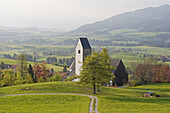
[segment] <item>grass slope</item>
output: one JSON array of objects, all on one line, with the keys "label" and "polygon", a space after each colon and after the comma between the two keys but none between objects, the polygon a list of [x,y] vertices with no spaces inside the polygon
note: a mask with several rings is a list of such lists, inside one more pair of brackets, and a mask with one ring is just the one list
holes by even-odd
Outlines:
[{"label": "grass slope", "polygon": [[[98,109],[100,113],[110,113],[115,112],[126,113],[130,112],[147,113],[168,113],[170,110],[170,84],[157,84],[153,85],[145,85],[136,87],[118,88],[106,87],[102,87],[102,92],[100,92],[96,95],[99,99]],[[75,82],[51,82],[49,83],[44,83],[30,84],[22,85],[12,86],[1,88],[0,89],[0,95],[14,94],[31,93],[59,93],[57,92],[64,93],[74,93],[91,94],[92,96],[92,88],[88,86],[84,86],[79,84]],[[154,92],[159,95],[163,96],[164,97],[156,98],[146,98],[142,97],[145,92],[148,92],[146,91],[150,91]],[[2,98],[6,98],[8,97],[4,97]],[[53,109],[52,106],[51,109]],[[1,97],[0,100],[2,99]]]},{"label": "grass slope", "polygon": [[79,96],[75,96],[69,95],[70,96],[62,95],[31,95],[27,96],[23,96],[7,97],[1,97],[0,100],[0,112],[7,113],[11,112],[12,113],[26,112],[39,113],[47,113],[51,112],[56,113],[79,113],[88,112],[89,108],[90,98],[86,97]]}]

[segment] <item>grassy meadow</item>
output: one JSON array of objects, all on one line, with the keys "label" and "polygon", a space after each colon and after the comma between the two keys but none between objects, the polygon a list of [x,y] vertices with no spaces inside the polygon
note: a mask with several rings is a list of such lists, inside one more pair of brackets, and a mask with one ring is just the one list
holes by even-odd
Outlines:
[{"label": "grassy meadow", "polygon": [[45,113],[50,113],[54,112],[61,113],[81,113],[88,112],[89,110],[90,98],[81,96],[77,96],[69,95],[70,96],[64,95],[28,95],[30,96],[27,95],[23,96],[5,97],[0,97],[0,112],[7,113],[11,112],[12,113],[24,112]]},{"label": "grassy meadow", "polygon": [[[126,87],[122,88],[112,87],[101,87],[101,92],[98,92],[95,96],[99,97],[98,109],[100,113],[110,113],[114,112],[127,113],[131,112],[144,113],[168,113],[170,109],[170,84],[155,84],[153,85],[145,85],[134,87]],[[47,83],[43,83],[29,84],[12,86],[0,88],[0,95],[15,94],[39,93],[73,93],[86,94],[93,95],[91,86],[78,84],[77,82],[51,82]],[[146,91],[150,91],[162,96],[163,97],[151,98],[146,98],[142,97],[145,92],[148,92]],[[54,101],[49,98],[52,98],[54,97],[60,101],[60,98],[58,98],[53,95],[51,95],[52,97],[50,95],[46,97],[50,99],[49,100],[49,102],[53,102]],[[27,96],[25,97],[24,96],[20,98],[27,98],[26,97],[34,99],[35,98],[40,98],[42,97],[40,96],[31,96],[29,97]],[[0,102],[2,102],[1,100],[6,98],[7,102],[9,98],[16,98],[14,97],[0,97]],[[87,106],[82,109],[88,109],[88,104]],[[86,98],[87,102],[85,105],[90,102]],[[9,105],[4,104],[4,108]],[[53,105],[50,109],[54,110]],[[41,102],[41,98],[40,100],[38,99],[37,102],[39,101]],[[17,102],[21,104],[24,102]],[[83,102],[83,98],[82,100],[80,99],[81,102]],[[56,104],[58,104],[57,100],[56,99]],[[46,98],[44,94],[44,97],[42,99]],[[37,105],[38,107],[42,105]],[[75,104],[74,101],[73,104]],[[68,108],[63,108],[66,109]],[[1,108],[0,111],[1,113]]]}]

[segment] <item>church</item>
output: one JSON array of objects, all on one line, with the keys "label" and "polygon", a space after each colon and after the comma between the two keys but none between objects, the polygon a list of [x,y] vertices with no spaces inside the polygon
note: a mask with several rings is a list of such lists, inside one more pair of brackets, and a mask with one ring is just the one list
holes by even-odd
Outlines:
[{"label": "church", "polygon": [[[74,60],[69,68],[69,76],[72,76],[76,74],[76,75],[80,75],[80,73],[81,67],[85,59],[88,55],[92,55],[91,54],[92,49],[89,42],[87,38],[81,37],[80,37],[77,44],[76,49],[75,60]],[[116,77],[115,79],[115,83],[112,83],[112,85],[122,86],[128,82],[128,74],[122,60],[120,59],[111,59],[111,64],[114,68],[115,66],[115,70],[112,71]]]}]

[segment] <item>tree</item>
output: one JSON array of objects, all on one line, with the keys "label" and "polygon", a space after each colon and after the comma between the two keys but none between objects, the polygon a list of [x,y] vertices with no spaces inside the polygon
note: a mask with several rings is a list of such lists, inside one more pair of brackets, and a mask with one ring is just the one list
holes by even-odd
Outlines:
[{"label": "tree", "polygon": [[63,63],[62,59],[59,59],[59,64],[63,64]]},{"label": "tree", "polygon": [[68,66],[64,65],[63,70],[63,72],[67,72],[67,67]]},{"label": "tree", "polygon": [[18,57],[19,65],[17,67],[17,73],[20,73],[22,78],[25,79],[26,75],[27,75],[28,71],[27,63],[25,54],[20,54]]},{"label": "tree", "polygon": [[32,67],[32,66],[33,65],[29,64],[28,72],[31,76],[33,78],[34,77],[34,73]]},{"label": "tree", "polygon": [[63,59],[63,65],[65,65],[66,61],[65,56]]},{"label": "tree", "polygon": [[27,73],[25,81],[27,83],[32,83],[33,81],[33,80],[32,76],[28,73]]},{"label": "tree", "polygon": [[47,79],[47,76],[49,72],[49,68],[48,68],[46,63],[42,63],[40,64],[36,63],[33,65],[34,75],[36,75],[37,80],[40,81],[38,80],[43,81],[39,79],[41,78],[40,77],[42,78],[40,79],[44,78],[42,79]]},{"label": "tree", "polygon": [[16,76],[15,84],[23,84],[24,81],[22,77],[21,78],[21,73],[17,73]]},{"label": "tree", "polygon": [[1,75],[2,79],[1,84],[1,86],[9,86],[14,84],[15,80],[15,74],[14,70],[10,69],[6,70],[8,69],[4,69],[2,74]]},{"label": "tree", "polygon": [[167,66],[162,66],[157,64],[157,62],[154,57],[149,57],[151,58],[144,58],[141,62],[137,64],[134,64],[130,67],[132,67],[132,71],[133,77],[132,77],[133,79],[138,81],[140,83],[138,84],[143,84],[152,83],[161,82],[161,80],[165,81],[161,78],[165,78],[164,77],[165,74],[162,73],[166,72],[165,73],[167,72],[163,70],[165,69],[164,68]]},{"label": "tree", "polygon": [[14,52],[13,59],[17,60],[18,56],[16,53],[15,54]]},{"label": "tree", "polygon": [[4,68],[5,70],[5,66],[4,62],[1,62],[0,68],[3,70]]},{"label": "tree", "polygon": [[35,55],[33,61],[36,62],[36,57]]},{"label": "tree", "polygon": [[101,72],[103,73],[100,73],[100,76],[98,82],[98,89],[96,90],[100,91],[99,88],[100,85],[109,84],[111,83],[109,82],[115,78],[113,72],[112,74],[113,67],[111,65],[111,60],[109,56],[108,51],[106,48],[103,48],[102,52],[99,53],[101,58],[100,63],[101,61],[102,68],[101,66],[102,70]]},{"label": "tree", "polygon": [[37,78],[36,73],[33,78],[33,83],[37,83]]},{"label": "tree", "polygon": [[62,77],[60,73],[57,73],[57,74],[53,76],[50,78],[52,82],[53,81],[61,81],[62,79]]},{"label": "tree", "polygon": [[93,93],[96,94],[96,83],[98,83],[100,78],[100,73],[102,73],[101,70],[102,72],[101,66],[102,68],[101,61],[100,63],[101,58],[99,54],[100,53],[96,53],[94,52],[93,51],[92,56],[87,56],[84,62],[83,61],[82,69],[80,73],[80,82],[89,83],[93,85]]}]

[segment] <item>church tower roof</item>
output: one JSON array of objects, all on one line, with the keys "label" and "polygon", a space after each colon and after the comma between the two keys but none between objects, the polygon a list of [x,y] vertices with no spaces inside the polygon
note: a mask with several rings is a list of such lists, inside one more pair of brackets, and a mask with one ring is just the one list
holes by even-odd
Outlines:
[{"label": "church tower roof", "polygon": [[82,45],[84,49],[91,49],[91,47],[87,38],[79,38]]}]

